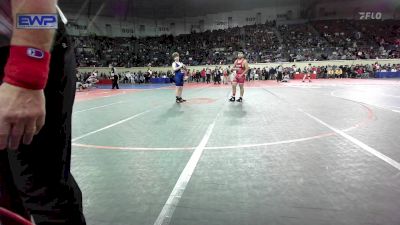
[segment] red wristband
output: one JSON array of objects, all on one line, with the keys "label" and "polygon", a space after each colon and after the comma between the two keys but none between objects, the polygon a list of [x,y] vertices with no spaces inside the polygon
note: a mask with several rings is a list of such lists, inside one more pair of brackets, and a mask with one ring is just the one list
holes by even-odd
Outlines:
[{"label": "red wristband", "polygon": [[9,57],[4,72],[5,73],[4,82],[23,88],[34,90],[40,90],[45,88],[47,82],[49,70],[50,58],[51,58],[50,53],[39,49],[30,47],[22,46],[10,46],[10,52]]}]

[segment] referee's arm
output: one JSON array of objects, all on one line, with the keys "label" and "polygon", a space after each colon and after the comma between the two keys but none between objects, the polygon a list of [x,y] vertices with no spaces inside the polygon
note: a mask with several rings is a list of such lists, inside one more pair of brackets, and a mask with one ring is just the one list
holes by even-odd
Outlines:
[{"label": "referee's arm", "polygon": [[56,8],[57,0],[12,0],[12,12],[14,24],[13,34],[11,39],[10,54],[4,72],[4,80],[0,87],[0,150],[8,149],[17,149],[22,141],[26,145],[30,144],[35,134],[39,132],[43,126],[45,121],[45,100],[43,90],[47,81],[50,57],[50,51],[55,30],[53,29],[16,29],[17,14],[39,14],[56,13]]},{"label": "referee's arm", "polygon": [[12,11],[14,22],[13,37],[12,35],[11,45],[27,46],[34,47],[47,51],[51,50],[53,37],[55,33],[55,29],[16,29],[16,14],[41,14],[56,13],[56,8],[57,0],[12,0]]}]

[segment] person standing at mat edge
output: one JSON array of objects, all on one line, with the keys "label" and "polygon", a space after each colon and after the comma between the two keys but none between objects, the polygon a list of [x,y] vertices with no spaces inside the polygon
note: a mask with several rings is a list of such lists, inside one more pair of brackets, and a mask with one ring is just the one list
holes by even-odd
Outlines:
[{"label": "person standing at mat edge", "polygon": [[175,52],[172,55],[174,61],[172,65],[172,68],[175,74],[176,94],[176,103],[181,103],[186,102],[186,100],[182,98],[182,95],[184,83],[184,73],[183,69],[185,69],[186,68],[184,64],[180,62],[179,53]]},{"label": "person standing at mat edge", "polygon": [[[72,110],[75,94],[76,71],[74,51],[71,40],[66,33],[65,24],[67,20],[56,5],[58,0],[0,0],[0,7],[0,153],[0,206],[14,212],[39,225],[86,225],[82,209],[82,194],[74,178],[70,172],[71,154],[71,124]],[[28,26],[17,27],[19,19],[26,18],[32,19],[32,13],[39,19],[44,14],[53,21],[45,25],[32,27]],[[5,218],[0,218],[2,225],[9,225],[13,224]]]},{"label": "person standing at mat edge", "polygon": [[112,83],[112,89],[117,88],[115,89],[119,89],[119,77],[116,70],[114,66],[111,67]]},{"label": "person standing at mat edge", "polygon": [[243,52],[239,52],[238,54],[238,58],[235,62],[232,71],[236,71],[236,75],[232,82],[232,96],[229,100],[229,101],[234,102],[235,100],[237,84],[239,84],[240,90],[240,98],[236,100],[238,101],[236,102],[242,102],[244,93],[244,85],[246,78],[246,74],[247,74],[249,70],[249,66],[247,61],[244,57],[244,53]]}]

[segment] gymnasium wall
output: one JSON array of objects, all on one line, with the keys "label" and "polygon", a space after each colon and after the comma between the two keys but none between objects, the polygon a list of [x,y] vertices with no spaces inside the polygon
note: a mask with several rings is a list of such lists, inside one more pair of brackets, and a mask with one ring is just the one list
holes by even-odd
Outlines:
[{"label": "gymnasium wall", "polygon": [[[105,17],[99,16],[89,21],[87,17],[81,16],[76,20],[71,19],[77,26],[73,25],[69,25],[68,30],[73,35],[79,35],[83,36],[91,34],[96,34],[101,36],[120,37],[129,37],[134,36],[138,37],[168,35],[171,34],[173,35],[186,34],[192,31],[200,32],[208,30],[226,29],[230,27],[242,26],[263,23],[274,20],[286,20],[286,16],[292,19],[299,19],[300,5],[292,5],[290,6],[273,7],[265,8],[261,8],[250,10],[225,12],[214,14],[210,14],[203,16],[195,17],[177,18],[168,18],[161,20],[137,18],[128,18],[124,20],[117,18]],[[74,15],[67,14],[67,17],[74,18]]]},{"label": "gymnasium wall", "polygon": [[[381,1],[371,0],[355,0],[341,4],[340,1],[325,1],[311,5],[301,5],[302,0],[295,4],[288,5],[253,9],[254,10],[240,10],[195,17],[188,16],[183,18],[149,19],[129,17],[125,19],[114,17],[94,16],[90,20],[83,15],[76,19],[76,15],[67,12],[67,16],[76,25],[70,25],[68,29],[72,35],[83,35],[96,34],[101,36],[120,37],[129,37],[134,36],[138,37],[187,34],[192,31],[201,32],[207,30],[225,29],[231,27],[250,25],[275,20],[280,24],[291,23],[295,23],[299,21],[304,22],[304,18],[317,19],[337,19],[341,18],[356,19],[360,19],[360,12],[381,13],[383,19],[400,19],[400,0],[385,0]],[[303,12],[308,12],[310,17],[305,16]]]},{"label": "gymnasium wall", "polygon": [[359,20],[360,18],[360,12],[367,12],[374,13],[374,18],[377,13],[381,13],[383,19],[400,19],[400,1],[396,0],[363,0],[361,1],[357,1],[347,2],[345,6],[334,1],[329,1],[322,3],[318,4],[315,8],[316,12],[315,14],[317,19],[336,19],[343,18]]},{"label": "gymnasium wall", "polygon": [[[303,68],[310,63],[317,66],[334,65],[358,65],[356,64],[362,65],[373,64],[377,62],[381,64],[400,64],[400,59],[381,59],[379,60],[344,60],[324,61],[302,62],[292,63],[294,62],[274,63],[268,63],[250,64],[250,68],[263,68],[267,66],[270,67],[275,67],[279,65],[283,65],[284,67],[288,67],[295,64],[297,68]],[[81,72],[91,72],[94,70],[105,73],[109,74],[111,68],[104,67],[100,68],[100,67],[95,68],[93,67],[82,67],[77,70]],[[143,72],[147,71],[149,67],[137,67],[133,68],[117,68],[117,72],[124,72],[128,71],[133,72],[141,71]],[[191,71],[196,70],[201,70],[204,68],[215,68],[217,65],[207,65],[209,66],[203,65],[205,66],[196,66],[188,67]],[[171,67],[151,67],[151,71],[166,71],[171,70]],[[221,67],[226,69],[227,64]]]}]

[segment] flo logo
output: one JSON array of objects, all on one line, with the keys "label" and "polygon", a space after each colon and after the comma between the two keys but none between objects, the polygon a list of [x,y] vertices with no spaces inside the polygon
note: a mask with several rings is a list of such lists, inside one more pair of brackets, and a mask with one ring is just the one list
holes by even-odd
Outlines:
[{"label": "flo logo", "polygon": [[380,12],[359,12],[360,18],[360,20],[378,20],[382,19],[382,13]]}]

